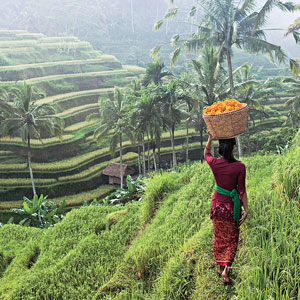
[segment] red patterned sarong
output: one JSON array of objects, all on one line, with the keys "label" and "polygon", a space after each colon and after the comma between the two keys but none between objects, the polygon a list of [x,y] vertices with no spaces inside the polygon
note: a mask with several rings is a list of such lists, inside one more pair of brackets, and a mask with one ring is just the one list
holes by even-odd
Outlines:
[{"label": "red patterned sarong", "polygon": [[235,220],[226,219],[218,217],[213,217],[213,251],[216,263],[222,266],[231,266],[234,259],[238,243],[239,235],[239,229]]}]

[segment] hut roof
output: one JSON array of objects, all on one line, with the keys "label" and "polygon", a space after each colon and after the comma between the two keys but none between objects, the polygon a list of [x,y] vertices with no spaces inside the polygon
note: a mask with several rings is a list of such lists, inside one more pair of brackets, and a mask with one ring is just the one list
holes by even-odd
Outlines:
[{"label": "hut roof", "polygon": [[[103,174],[106,175],[121,178],[120,165],[119,163],[111,163],[104,169]],[[135,171],[127,165],[125,164],[122,165],[123,169],[123,175],[126,176],[134,173]]]}]

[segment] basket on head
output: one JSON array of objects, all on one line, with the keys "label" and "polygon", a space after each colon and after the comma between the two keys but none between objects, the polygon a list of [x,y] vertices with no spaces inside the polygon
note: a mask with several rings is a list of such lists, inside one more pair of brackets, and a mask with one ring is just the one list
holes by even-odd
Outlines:
[{"label": "basket on head", "polygon": [[247,127],[248,117],[248,106],[246,105],[239,109],[215,115],[203,114],[203,117],[207,127],[208,131],[212,134],[214,138],[221,139],[227,139],[236,137],[242,134],[246,131]]}]

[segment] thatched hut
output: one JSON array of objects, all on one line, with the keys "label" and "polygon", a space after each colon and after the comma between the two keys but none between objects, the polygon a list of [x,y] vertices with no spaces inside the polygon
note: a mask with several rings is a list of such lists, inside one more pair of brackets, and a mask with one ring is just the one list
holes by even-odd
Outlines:
[{"label": "thatched hut", "polygon": [[[120,164],[118,163],[111,163],[104,169],[103,174],[108,176],[109,178],[109,184],[113,184],[112,185],[116,184],[120,185],[121,183],[121,179]],[[123,169],[123,175],[124,181],[123,179],[124,185],[125,187],[126,185],[126,179],[127,175],[131,175],[136,172],[135,171],[134,169],[125,164],[122,165]]]}]

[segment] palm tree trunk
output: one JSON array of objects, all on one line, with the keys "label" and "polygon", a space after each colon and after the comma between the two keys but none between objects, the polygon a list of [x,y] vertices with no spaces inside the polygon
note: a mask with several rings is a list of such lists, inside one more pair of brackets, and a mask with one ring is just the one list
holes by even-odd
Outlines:
[{"label": "palm tree trunk", "polygon": [[122,153],[122,132],[120,132],[120,168],[121,184],[121,190],[123,187],[123,178],[124,180],[123,172],[123,168]]},{"label": "palm tree trunk", "polygon": [[251,153],[250,148],[251,147],[250,142],[250,131],[249,127],[247,128],[248,134],[247,138],[249,139],[247,139],[248,145],[248,155],[249,157]]},{"label": "palm tree trunk", "polygon": [[155,151],[155,144],[153,147],[153,159],[155,174],[157,171],[157,167],[155,155],[156,154]]},{"label": "palm tree trunk", "polygon": [[158,144],[158,167],[160,170],[161,166],[161,155],[160,151],[161,147],[160,142]]},{"label": "palm tree trunk", "polygon": [[188,161],[189,157],[189,129],[188,122],[186,122],[186,162]]},{"label": "palm tree trunk", "polygon": [[[33,174],[31,162],[31,156],[30,139],[30,133],[28,128],[28,137],[27,135],[28,141],[28,145],[27,143],[28,151],[28,165],[30,173],[30,174],[32,185],[33,192],[34,196],[36,195],[36,191],[35,187]],[[38,209],[38,218],[41,225],[42,227],[44,223],[41,216],[40,209]]]},{"label": "palm tree trunk", "polygon": [[31,157],[30,140],[30,134],[28,134],[28,146],[27,144],[28,148],[28,165],[30,173],[31,180],[33,192],[33,195],[36,195],[36,191],[35,186],[33,174],[31,162]]},{"label": "palm tree trunk", "polygon": [[175,150],[174,143],[174,135],[175,127],[174,124],[170,130],[171,146],[172,146],[173,162],[173,169],[177,166],[177,162]]},{"label": "palm tree trunk", "polygon": [[202,163],[204,158],[203,145],[203,126],[200,130],[200,159]]},{"label": "palm tree trunk", "polygon": [[147,131],[147,140],[148,138],[147,143],[147,148],[148,156],[147,154],[148,160],[148,173],[150,173],[150,146],[149,135]]},{"label": "palm tree trunk", "polygon": [[143,175],[145,178],[146,174],[146,165],[145,150],[145,144],[144,133],[143,135]]},{"label": "palm tree trunk", "polygon": [[139,176],[142,172],[141,171],[141,164],[140,153],[141,155],[140,150],[140,146],[138,143],[138,164]]},{"label": "palm tree trunk", "polygon": [[135,31],[134,26],[134,22],[133,7],[133,0],[131,0],[131,4],[130,2],[131,8],[131,25],[132,33],[136,32]]},{"label": "palm tree trunk", "polygon": [[[233,100],[235,98],[235,94],[233,78],[232,64],[231,59],[231,55],[228,49],[227,48],[226,53],[227,57],[228,69],[230,85],[230,87]],[[240,159],[243,155],[242,150],[241,140],[241,136],[238,136],[237,139],[238,151]]]}]

